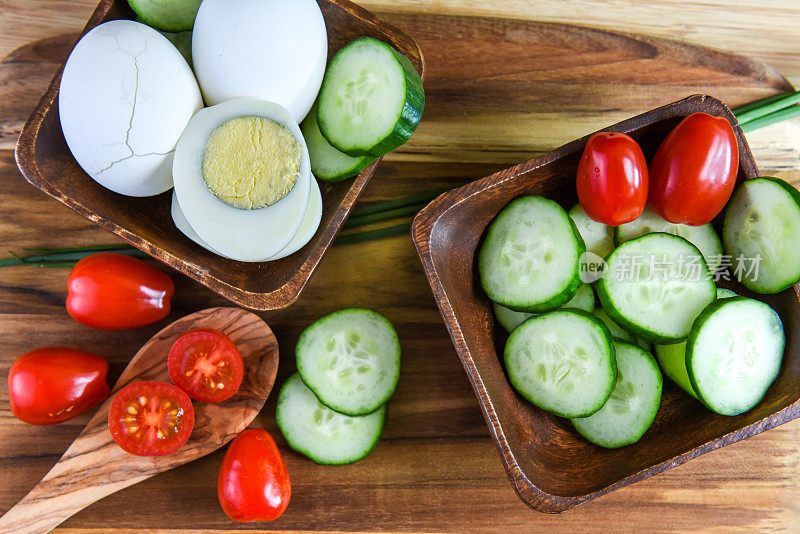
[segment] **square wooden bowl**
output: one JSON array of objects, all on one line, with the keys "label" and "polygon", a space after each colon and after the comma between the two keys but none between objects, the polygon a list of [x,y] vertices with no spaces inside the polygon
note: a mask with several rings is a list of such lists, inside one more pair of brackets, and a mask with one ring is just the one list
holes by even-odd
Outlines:
[{"label": "square wooden bowl", "polygon": [[[479,285],[475,257],[487,225],[510,200],[522,195],[542,195],[558,201],[566,210],[577,202],[575,182],[577,166],[588,136],[539,157],[451,191],[434,200],[414,219],[412,235],[432,290],[457,351],[470,380],[510,480],[521,498],[536,510],[553,513],[563,511],[604,494],[683,463],[702,454],[759,433],[800,416],[800,308],[794,288],[772,296],[754,295],[736,283],[730,287],[743,295],[754,296],[774,307],[784,321],[787,343],[781,373],[757,407],[739,416],[725,417],[709,411],[665,379],[661,405],[653,425],[636,444],[614,450],[594,446],[576,433],[568,421],[549,414],[530,404],[512,389],[501,362],[506,335],[493,318],[491,303]],[[606,130],[624,132],[637,139],[649,161],[662,140],[683,117],[698,111],[725,117],[733,125],[739,144],[739,181],[759,175],[745,138],[733,114],[722,102],[707,96],[693,96],[613,125]]]},{"label": "square wooden bowl", "polygon": [[[170,214],[171,190],[156,197],[136,198],[116,194],[100,186],[85,173],[70,153],[61,130],[57,100],[63,66],[57,73],[23,129],[16,148],[17,163],[26,179],[41,190],[140,249],[242,306],[258,310],[280,309],[293,303],[327,250],[380,161],[374,162],[353,179],[334,184],[320,182],[323,201],[323,212],[320,227],[313,239],[299,251],[283,259],[271,262],[247,263],[229,260],[210,253],[187,238],[175,227]],[[348,0],[318,0],[327,26],[329,57],[347,43],[364,34],[389,43],[409,58],[420,73],[425,74],[422,53],[415,41],[409,36]],[[102,22],[117,19],[132,19],[134,15],[126,0],[102,0],[84,29],[84,34]]]}]

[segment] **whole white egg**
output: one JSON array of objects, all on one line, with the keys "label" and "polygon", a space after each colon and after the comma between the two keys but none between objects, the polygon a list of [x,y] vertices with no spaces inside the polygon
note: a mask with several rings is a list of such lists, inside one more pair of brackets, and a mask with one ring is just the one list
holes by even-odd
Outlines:
[{"label": "whole white egg", "polygon": [[251,97],[278,103],[290,111],[296,122],[300,123],[310,109],[319,91],[327,60],[327,36],[324,18],[315,0],[203,0],[195,20],[192,41],[192,52],[194,69],[206,103],[211,106],[236,97]]},{"label": "whole white egg", "polygon": [[116,20],[99,25],[86,34],[76,45],[65,65],[59,92],[59,114],[63,133],[72,154],[86,173],[106,188],[121,194],[140,197],[159,194],[172,187],[172,161],[174,148],[189,119],[202,107],[202,98],[192,71],[179,51],[162,34],[147,26],[130,20]]}]

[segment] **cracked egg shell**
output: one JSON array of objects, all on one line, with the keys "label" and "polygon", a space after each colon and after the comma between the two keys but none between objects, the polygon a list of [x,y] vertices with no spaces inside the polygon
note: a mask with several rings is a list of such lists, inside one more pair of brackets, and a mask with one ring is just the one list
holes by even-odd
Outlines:
[{"label": "cracked egg shell", "polygon": [[[261,261],[272,261],[280,259],[295,253],[308,243],[315,234],[321,221],[322,209],[322,200],[320,188],[316,181],[312,179],[309,203],[306,213],[299,230],[288,245],[277,254]],[[174,223],[179,230],[191,240],[207,250],[221,256],[226,257],[211,247],[196,233],[187,220],[177,199],[177,195],[173,192],[171,208],[171,213]]]},{"label": "cracked egg shell", "polygon": [[157,31],[143,24],[127,20],[115,20],[96,26],[77,43],[65,65],[59,92],[59,114],[63,133],[72,154],[88,175],[105,187],[120,194],[139,197],[159,194],[172,187],[172,156],[177,141],[189,120],[202,106],[201,94],[191,69],[175,46]]},{"label": "cracked egg shell", "polygon": [[[187,222],[207,248],[225,257],[239,261],[258,262],[274,256],[287,247],[300,229],[309,205],[312,178],[307,147],[299,127],[288,110],[279,104],[251,98],[239,98],[203,109],[194,115],[187,125],[176,146],[173,164],[174,193]],[[209,139],[215,130],[230,119],[249,116],[264,117],[277,123],[288,130],[300,146],[301,157],[298,177],[289,193],[272,205],[256,209],[243,209],[232,206],[216,197],[207,186],[202,173],[203,159]]]},{"label": "cracked egg shell", "polygon": [[204,0],[199,8],[193,29],[192,52],[194,69],[207,104],[213,105],[232,98],[251,97],[276,102],[290,110],[296,122],[300,123],[309,111],[319,91],[326,66],[328,47],[325,21],[316,0]]}]

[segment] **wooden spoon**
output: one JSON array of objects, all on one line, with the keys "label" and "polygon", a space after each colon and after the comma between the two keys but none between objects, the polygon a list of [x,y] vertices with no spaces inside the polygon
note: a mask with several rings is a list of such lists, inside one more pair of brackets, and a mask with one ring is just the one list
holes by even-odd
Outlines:
[{"label": "wooden spoon", "polygon": [[[222,447],[248,426],[263,406],[275,381],[278,364],[278,346],[274,334],[264,321],[254,314],[241,309],[218,307],[194,313],[174,322],[152,337],[135,355],[116,383],[111,394],[85,428],[46,476],[16,505],[0,518],[0,533],[37,534],[50,531],[78,511],[108,495],[162,472],[204,456]],[[181,449],[170,455],[158,457],[138,457],[125,452],[113,442],[107,423],[109,407],[115,392],[134,381],[149,380],[170,382],[167,370],[167,356],[171,346],[179,336],[192,328],[212,328],[226,333],[241,351],[245,364],[245,374],[240,390],[230,399],[219,404],[194,403],[195,425],[191,437]]]}]

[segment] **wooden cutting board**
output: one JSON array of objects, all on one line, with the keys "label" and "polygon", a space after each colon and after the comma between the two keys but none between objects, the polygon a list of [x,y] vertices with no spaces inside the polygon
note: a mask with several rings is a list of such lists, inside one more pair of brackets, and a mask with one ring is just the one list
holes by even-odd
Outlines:
[{"label": "wooden cutting board", "polygon": [[[64,531],[215,530],[261,528],[304,530],[492,531],[517,529],[572,532],[647,531],[705,528],[723,531],[797,528],[800,512],[800,422],[793,422],[557,516],[540,515],[521,504],[508,482],[473,395],[433,301],[410,239],[404,236],[374,242],[333,247],[296,304],[285,311],[261,314],[276,333],[282,352],[278,386],[294,371],[293,348],[299,334],[314,318],[346,306],[371,307],[383,313],[397,326],[403,348],[402,377],[390,405],[383,440],[368,458],[351,466],[320,467],[288,449],[274,423],[275,395],[254,423],[271,431],[284,452],[293,483],[292,503],[283,517],[271,524],[234,525],[218,507],[215,487],[221,452],[149,480],[94,504],[65,523]],[[410,143],[384,161],[362,199],[366,203],[473,180],[623,118],[696,92],[706,92],[737,105],[791,88],[773,68],[740,57],[667,41],[560,25],[495,19],[411,14],[386,17],[418,40],[425,54],[428,69],[426,117]],[[0,241],[5,249],[116,242],[114,237],[30,187],[16,170],[11,149],[22,123],[75,38],[67,35],[27,46],[0,63]],[[114,379],[137,350],[163,323],[129,332],[97,332],[73,322],[63,310],[68,270],[15,267],[0,270],[0,376],[6,373],[14,357],[37,346],[63,344],[99,353],[111,360]],[[88,415],[51,428],[21,424],[10,414],[5,380],[0,385],[0,512],[10,508],[52,465],[88,420]],[[800,139],[798,123],[771,127],[749,137],[760,166],[796,181],[798,153],[787,141]],[[177,291],[171,320],[202,308],[226,304],[218,295],[176,274]]]}]

